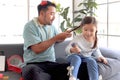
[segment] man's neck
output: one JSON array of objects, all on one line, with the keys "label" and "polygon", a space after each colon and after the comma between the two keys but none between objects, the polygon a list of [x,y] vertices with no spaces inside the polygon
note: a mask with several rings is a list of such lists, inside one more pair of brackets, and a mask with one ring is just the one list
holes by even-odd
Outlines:
[{"label": "man's neck", "polygon": [[44,26],[42,25],[46,25],[42,22],[42,19],[41,21],[39,17],[38,16],[38,21],[39,25]]}]

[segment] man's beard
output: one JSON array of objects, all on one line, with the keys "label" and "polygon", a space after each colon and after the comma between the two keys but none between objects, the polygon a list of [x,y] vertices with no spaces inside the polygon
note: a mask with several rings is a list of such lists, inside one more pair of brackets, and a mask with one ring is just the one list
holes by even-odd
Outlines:
[{"label": "man's beard", "polygon": [[50,23],[47,23],[47,25],[52,25],[52,21],[48,22]]}]

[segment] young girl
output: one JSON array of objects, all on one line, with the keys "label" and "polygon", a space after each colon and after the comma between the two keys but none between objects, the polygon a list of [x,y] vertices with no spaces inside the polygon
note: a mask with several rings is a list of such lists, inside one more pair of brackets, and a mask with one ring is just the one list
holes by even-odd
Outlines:
[{"label": "young girl", "polygon": [[98,70],[98,66],[96,60],[104,63],[107,64],[107,61],[105,57],[103,57],[101,53],[97,44],[98,40],[97,42],[97,22],[95,18],[90,16],[86,16],[88,17],[85,17],[82,21],[80,26],[82,30],[82,33],[74,37],[74,38],[69,44],[66,48],[66,53],[68,54],[67,59],[69,63],[70,61],[70,66],[68,68],[69,71],[71,66],[73,69],[71,73],[73,75],[70,75],[69,80],[77,80],[77,75],[82,62],[86,62],[87,64],[88,73],[89,77],[90,80],[98,80],[98,75],[99,77]]}]

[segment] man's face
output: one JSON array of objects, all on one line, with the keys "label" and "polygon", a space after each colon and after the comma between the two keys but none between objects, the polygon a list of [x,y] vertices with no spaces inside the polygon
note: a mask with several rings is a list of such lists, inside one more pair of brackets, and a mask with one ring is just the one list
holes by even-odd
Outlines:
[{"label": "man's face", "polygon": [[43,14],[44,23],[47,25],[51,25],[55,18],[56,8],[52,6],[49,6],[47,12],[46,10],[45,14]]}]

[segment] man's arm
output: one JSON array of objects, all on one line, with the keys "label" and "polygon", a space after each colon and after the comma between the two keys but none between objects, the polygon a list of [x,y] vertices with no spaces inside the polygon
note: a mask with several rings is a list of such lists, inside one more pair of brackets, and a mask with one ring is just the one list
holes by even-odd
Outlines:
[{"label": "man's arm", "polygon": [[32,50],[33,51],[37,54],[40,53],[44,51],[54,44],[54,43],[65,40],[66,38],[71,37],[71,33],[67,32],[63,32],[59,34],[50,39],[37,44],[33,45],[30,47]]}]

